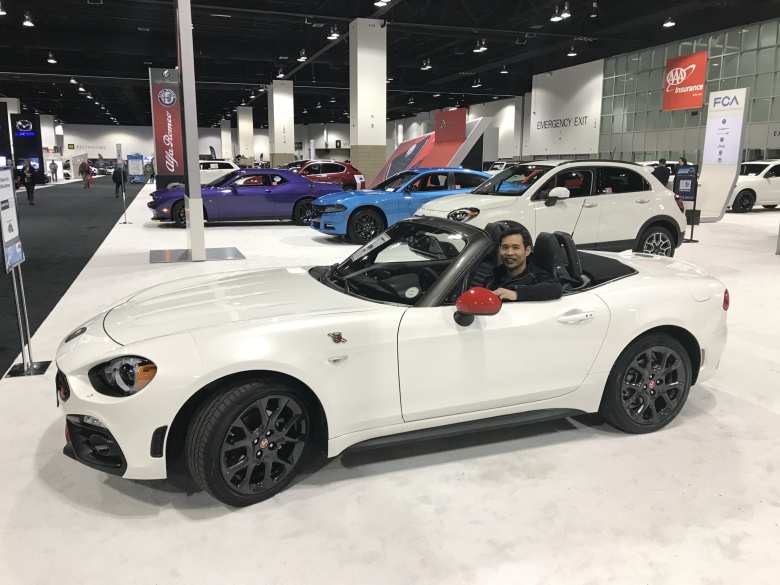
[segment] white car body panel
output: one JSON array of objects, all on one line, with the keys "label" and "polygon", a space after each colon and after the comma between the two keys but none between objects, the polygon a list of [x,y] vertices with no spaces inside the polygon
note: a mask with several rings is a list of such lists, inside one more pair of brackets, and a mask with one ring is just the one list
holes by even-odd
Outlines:
[{"label": "white car body panel", "polygon": [[[88,415],[100,419],[117,439],[128,463],[123,477],[141,479],[163,478],[167,474],[165,457],[150,456],[150,439],[155,427],[170,426],[186,402],[207,385],[236,373],[270,371],[293,377],[313,390],[323,408],[329,429],[328,454],[334,457],[350,446],[371,438],[505,414],[557,408],[589,412],[598,410],[606,379],[617,357],[634,338],[657,325],[676,325],[695,335],[706,356],[698,377],[701,382],[715,371],[726,340],[726,313],[722,310],[723,284],[689,264],[667,258],[606,254],[636,268],[640,273],[554,301],[505,305],[497,315],[477,318],[471,326],[461,328],[453,323],[454,307],[412,308],[357,299],[317,282],[304,268],[235,272],[184,279],[145,290],[86,323],[86,333],[60,346],[55,362],[70,384],[71,398],[61,406],[65,414]],[[127,354],[153,359],[159,372],[147,388],[129,397],[109,397],[94,390],[87,375],[91,367]],[[557,320],[578,311],[593,312],[593,318],[578,324],[561,324]],[[340,331],[347,342],[337,344],[328,334]]]},{"label": "white car body panel", "polygon": [[[240,168],[237,164],[232,161],[226,160],[203,160],[198,162],[200,163],[200,180],[201,184],[208,184],[231,172]],[[227,167],[225,168],[211,168],[213,167]]]},{"label": "white car body panel", "polygon": [[752,191],[756,196],[755,205],[773,205],[780,204],[780,176],[766,176],[775,174],[780,175],[780,161],[772,160],[766,161],[750,161],[741,164],[765,164],[769,166],[757,175],[738,175],[737,180],[728,200],[728,206],[731,207],[737,195],[742,191],[748,189]]},{"label": "white car body panel", "polygon": [[[518,195],[485,195],[471,194],[455,195],[434,200],[422,206],[414,215],[446,218],[452,211],[463,208],[476,208],[480,210],[479,214],[468,222],[477,227],[484,227],[489,223],[501,220],[514,220],[526,226],[534,237],[541,231],[564,231],[571,234],[578,244],[591,244],[632,240],[638,237],[642,226],[653,217],[661,215],[671,218],[678,226],[677,236],[684,232],[686,225],[685,215],[677,206],[672,192],[666,188],[653,176],[649,167],[601,161],[536,161],[526,164],[557,164],[526,191]],[[552,177],[564,170],[590,166],[627,168],[640,174],[650,184],[650,190],[645,191],[595,195],[561,200],[553,207],[546,207],[543,200],[533,201],[533,196]]]}]

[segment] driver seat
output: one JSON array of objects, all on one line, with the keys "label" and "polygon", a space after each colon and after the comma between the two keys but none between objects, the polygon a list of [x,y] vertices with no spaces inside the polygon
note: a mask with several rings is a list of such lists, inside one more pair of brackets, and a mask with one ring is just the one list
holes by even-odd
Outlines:
[{"label": "driver seat", "polygon": [[564,291],[577,289],[584,285],[582,277],[582,271],[579,259],[573,240],[570,235],[563,232],[548,233],[544,232],[538,234],[531,259],[537,266],[552,274],[554,278],[560,282]]}]

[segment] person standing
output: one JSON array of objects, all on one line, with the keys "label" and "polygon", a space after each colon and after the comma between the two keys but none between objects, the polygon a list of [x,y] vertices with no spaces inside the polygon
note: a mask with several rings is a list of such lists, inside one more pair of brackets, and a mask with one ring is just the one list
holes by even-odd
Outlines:
[{"label": "person standing", "polygon": [[79,171],[78,169],[79,174],[82,179],[84,189],[88,189],[90,186],[90,170],[87,161],[83,161],[79,166]]},{"label": "person standing", "polygon": [[117,199],[122,191],[123,193],[123,186],[127,181],[127,172],[124,165],[117,164],[114,169],[112,175],[112,179],[115,185],[115,196]]},{"label": "person standing", "polygon": [[666,164],[666,160],[664,158],[660,158],[658,166],[653,169],[652,173],[659,181],[662,185],[667,186],[670,175],[670,171]]},{"label": "person standing", "polygon": [[27,194],[28,204],[34,207],[35,170],[31,166],[29,161],[25,161],[22,171],[22,183],[25,187]]},{"label": "person standing", "polygon": [[49,168],[52,182],[57,182],[58,180],[57,176],[58,172],[58,167],[57,163],[53,160],[49,163]]}]

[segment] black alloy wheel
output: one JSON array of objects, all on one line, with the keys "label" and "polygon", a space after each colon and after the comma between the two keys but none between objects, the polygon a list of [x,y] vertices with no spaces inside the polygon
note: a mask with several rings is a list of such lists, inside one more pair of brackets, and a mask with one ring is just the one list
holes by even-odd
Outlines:
[{"label": "black alloy wheel", "polygon": [[198,485],[222,502],[232,506],[246,506],[265,500],[287,487],[300,470],[312,450],[314,439],[307,397],[295,388],[276,383],[258,381],[241,384],[219,394],[202,408],[194,419],[188,432],[186,448],[187,465],[193,478]]},{"label": "black alloy wheel", "polygon": [[173,220],[178,227],[186,227],[186,213],[184,201],[178,201],[171,207],[171,215]]},{"label": "black alloy wheel", "polygon": [[778,205],[776,204],[770,204],[766,205],[762,205],[763,208],[768,209],[774,209],[778,207]]},{"label": "black alloy wheel", "polygon": [[685,349],[673,338],[664,334],[651,334],[634,341],[619,357],[609,377],[600,409],[602,416],[615,427],[629,433],[644,433],[658,430],[673,420],[681,410],[688,396],[692,379],[690,359]]},{"label": "black alloy wheel", "polygon": [[296,203],[293,210],[293,221],[299,225],[308,225],[313,217],[312,206],[313,198],[304,198],[297,202]]},{"label": "black alloy wheel", "polygon": [[675,249],[675,245],[673,237],[670,231],[666,228],[659,226],[652,226],[646,230],[640,238],[641,246],[639,251],[650,254],[670,257],[674,256]]},{"label": "black alloy wheel", "polygon": [[732,204],[732,211],[738,213],[745,213],[751,211],[755,203],[755,195],[750,191],[746,190],[739,193]]},{"label": "black alloy wheel", "polygon": [[349,219],[347,229],[347,233],[349,241],[356,244],[365,244],[381,233],[386,227],[385,222],[381,215],[376,211],[372,209],[361,209],[354,213]]}]

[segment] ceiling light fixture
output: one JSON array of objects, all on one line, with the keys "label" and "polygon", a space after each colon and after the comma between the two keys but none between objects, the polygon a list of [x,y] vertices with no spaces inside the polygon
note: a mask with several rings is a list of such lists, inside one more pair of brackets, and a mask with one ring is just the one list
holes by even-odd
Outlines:
[{"label": "ceiling light fixture", "polygon": [[282,79],[286,76],[285,75],[282,68],[280,67],[278,72],[276,76],[277,79]]},{"label": "ceiling light fixture", "polygon": [[386,83],[392,83],[390,82],[394,81],[394,78],[393,77],[389,77],[386,79]]},{"label": "ceiling light fixture", "polygon": [[412,105],[415,103],[414,97],[410,97],[407,104]]},{"label": "ceiling light fixture", "polygon": [[425,71],[431,70],[432,66],[429,58],[424,58],[420,70]]},{"label": "ceiling light fixture", "polygon": [[92,95],[89,93],[87,93],[85,97],[88,99],[92,100],[94,99]]},{"label": "ceiling light fixture", "polygon": [[302,114],[308,114],[308,110],[309,109],[305,108],[302,110]]},{"label": "ceiling light fixture", "polygon": [[572,15],[568,0],[564,4],[563,9],[560,14],[561,18],[565,20],[571,18]]},{"label": "ceiling light fixture", "polygon": [[387,5],[389,2],[389,0],[378,0],[374,2],[374,6],[382,8],[383,7],[387,6]]},{"label": "ceiling light fixture", "polygon": [[316,109],[321,109],[322,107],[321,103],[319,101],[316,105]]},{"label": "ceiling light fixture", "polygon": [[232,18],[232,15],[228,14],[220,13],[211,13],[210,16],[218,18],[223,18],[228,19]]},{"label": "ceiling light fixture", "polygon": [[594,19],[599,17],[598,16],[598,4],[597,0],[593,0],[590,12],[589,17]]},{"label": "ceiling light fixture", "polygon": [[567,57],[576,57],[578,54],[574,46],[572,45],[569,50],[567,54]]},{"label": "ceiling light fixture", "polygon": [[473,50],[474,53],[483,53],[487,51],[487,47],[486,40],[482,39],[478,41],[477,42],[474,49]]},{"label": "ceiling light fixture", "polygon": [[499,73],[502,75],[506,75],[509,74],[509,71],[505,65],[504,65],[500,71]]},{"label": "ceiling light fixture", "polygon": [[77,80],[75,78],[71,77],[69,80],[69,83],[72,84],[78,84]]},{"label": "ceiling light fixture", "polygon": [[558,5],[556,5],[554,11],[553,15],[550,17],[550,21],[555,23],[560,22],[563,20]]},{"label": "ceiling light fixture", "polygon": [[665,28],[671,28],[677,25],[674,19],[670,17],[668,17],[665,21],[662,26]]},{"label": "ceiling light fixture", "polygon": [[335,97],[331,97],[329,100],[329,103],[336,103],[336,99]]},{"label": "ceiling light fixture", "polygon": [[478,88],[482,86],[481,81],[479,78],[475,78],[471,86],[473,88]]},{"label": "ceiling light fixture", "polygon": [[307,61],[308,60],[305,49],[301,49],[299,53],[299,58],[298,56],[297,61],[302,63]]},{"label": "ceiling light fixture", "polygon": [[1,2],[0,3],[0,16],[6,16],[7,14],[7,13],[4,9]]},{"label": "ceiling light fixture", "polygon": [[441,94],[440,93],[436,93],[432,95],[433,98],[437,98],[441,97]]},{"label": "ceiling light fixture", "polygon": [[57,61],[52,52],[51,50],[50,52],[49,50],[47,60],[46,58],[47,63],[52,64],[57,64]]},{"label": "ceiling light fixture", "polygon": [[24,19],[22,23],[23,27],[34,27],[35,25],[32,20],[29,12],[25,12]]},{"label": "ceiling light fixture", "polygon": [[339,34],[338,29],[335,25],[330,28],[330,32],[328,36],[326,38],[329,40],[337,40],[340,36],[340,32]]}]

